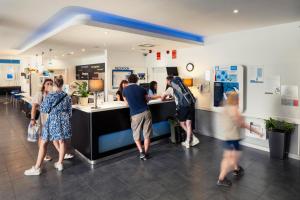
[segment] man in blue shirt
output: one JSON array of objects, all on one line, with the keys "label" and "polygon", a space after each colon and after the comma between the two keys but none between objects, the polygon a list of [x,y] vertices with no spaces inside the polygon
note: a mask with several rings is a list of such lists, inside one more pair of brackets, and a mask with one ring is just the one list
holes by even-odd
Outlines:
[{"label": "man in blue shirt", "polygon": [[[152,133],[152,117],[147,105],[148,99],[147,91],[142,87],[137,85],[138,78],[136,74],[131,74],[128,79],[129,84],[123,91],[123,95],[124,99],[128,104],[130,109],[131,121],[131,126],[134,140],[140,153],[140,160],[147,160],[149,151],[150,141],[150,137]],[[143,150],[140,137],[140,132],[143,131],[144,141],[144,150]]]}]

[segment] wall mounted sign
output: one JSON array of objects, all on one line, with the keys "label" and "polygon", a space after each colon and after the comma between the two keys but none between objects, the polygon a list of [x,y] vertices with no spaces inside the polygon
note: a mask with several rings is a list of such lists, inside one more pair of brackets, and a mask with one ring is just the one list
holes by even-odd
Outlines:
[{"label": "wall mounted sign", "polygon": [[177,51],[176,50],[172,50],[172,59],[176,59],[177,57]]},{"label": "wall mounted sign", "polygon": [[125,67],[115,67],[116,70],[129,70],[130,68],[131,67],[127,67],[123,66]]},{"label": "wall mounted sign", "polygon": [[161,60],[161,53],[159,52],[157,52],[156,56],[157,60]]},{"label": "wall mounted sign", "polygon": [[98,79],[99,77],[99,73],[105,73],[105,63],[96,63],[98,64],[94,64],[82,65],[76,66],[76,80],[87,80]]},{"label": "wall mounted sign", "polygon": [[264,84],[265,90],[265,94],[280,94],[281,86],[281,81],[280,76],[272,76],[268,75],[270,76],[266,76]]},{"label": "wall mounted sign", "polygon": [[237,66],[230,66],[222,67],[216,66],[215,69],[215,81],[220,82],[237,82],[237,74],[238,76]]},{"label": "wall mounted sign", "polygon": [[250,83],[262,83],[264,82],[263,77],[263,69],[264,68],[260,67],[254,66],[256,67],[250,67],[249,70]]},{"label": "wall mounted sign", "polygon": [[281,88],[281,104],[287,106],[291,106],[298,107],[299,105],[299,99],[298,90],[299,92],[298,86],[294,85],[282,85]]}]

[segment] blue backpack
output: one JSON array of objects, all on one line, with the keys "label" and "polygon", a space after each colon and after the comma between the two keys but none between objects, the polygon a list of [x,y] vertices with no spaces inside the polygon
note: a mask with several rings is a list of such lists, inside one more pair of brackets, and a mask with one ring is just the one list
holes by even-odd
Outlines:
[{"label": "blue backpack", "polygon": [[174,95],[175,95],[178,101],[178,103],[177,107],[187,107],[195,105],[196,99],[189,89],[184,85],[182,79],[179,77],[174,77],[174,78],[171,83],[172,87],[174,91]]}]

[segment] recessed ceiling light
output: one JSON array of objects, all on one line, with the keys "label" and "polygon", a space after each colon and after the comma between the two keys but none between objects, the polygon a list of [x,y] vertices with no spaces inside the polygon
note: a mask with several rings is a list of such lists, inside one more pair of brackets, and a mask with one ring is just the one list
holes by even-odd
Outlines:
[{"label": "recessed ceiling light", "polygon": [[84,48],[82,48],[81,51],[84,52],[87,50]]},{"label": "recessed ceiling light", "polygon": [[63,57],[66,55],[62,54],[62,58]]},{"label": "recessed ceiling light", "polygon": [[72,55],[75,53],[73,51],[69,53]]},{"label": "recessed ceiling light", "polygon": [[132,46],[131,50],[135,50],[134,46],[133,48]]},{"label": "recessed ceiling light", "polygon": [[233,12],[234,14],[238,14],[239,12],[239,10],[238,9],[234,9]]},{"label": "recessed ceiling light", "polygon": [[108,35],[108,32],[106,31],[103,33],[106,35]]}]

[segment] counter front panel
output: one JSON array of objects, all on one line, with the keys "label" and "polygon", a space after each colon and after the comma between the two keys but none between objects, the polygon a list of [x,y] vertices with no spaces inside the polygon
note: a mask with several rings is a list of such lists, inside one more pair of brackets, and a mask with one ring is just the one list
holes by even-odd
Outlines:
[{"label": "counter front panel", "polygon": [[[133,147],[135,146],[132,134],[130,122],[129,107],[123,108],[93,112],[87,112],[77,109],[73,109],[72,126],[73,135],[72,142],[73,147],[92,162],[102,157],[114,154]],[[170,135],[170,128],[167,120],[175,115],[175,103],[171,101],[172,102],[162,102],[148,105],[152,115],[153,128],[152,141],[154,141]]]}]

